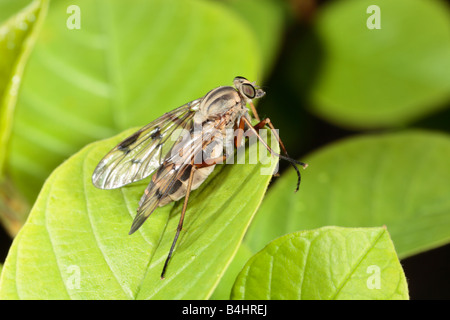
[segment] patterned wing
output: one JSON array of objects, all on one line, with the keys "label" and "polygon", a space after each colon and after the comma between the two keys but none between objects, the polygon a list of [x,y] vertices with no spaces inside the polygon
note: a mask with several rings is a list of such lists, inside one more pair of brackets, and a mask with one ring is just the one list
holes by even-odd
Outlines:
[{"label": "patterned wing", "polygon": [[159,167],[164,159],[165,155],[169,152],[183,130],[176,130],[181,129],[190,130],[193,125],[193,118],[202,99],[198,99],[167,113],[150,123],[121,142],[114,148],[99,162],[92,176],[92,181],[95,186],[102,189],[111,189],[118,188],[130,183],[146,178]]},{"label": "patterned wing", "polygon": [[[210,131],[202,131],[200,135],[194,135],[190,136],[190,140],[186,140],[174,146],[172,151],[166,157],[165,161],[155,174],[152,176],[152,180],[149,184],[140,200],[138,209],[129,234],[133,233],[139,228],[158,206],[162,206],[172,201],[170,196],[176,193],[182,184],[186,184],[192,170],[197,170],[193,163],[201,163],[205,145],[214,140],[216,131],[213,129]],[[196,179],[194,174],[194,185]]]},{"label": "patterned wing", "polygon": [[140,205],[137,211],[137,214],[132,224],[129,234],[131,234],[138,230],[155,209],[163,202],[165,203],[170,201],[169,195],[174,192],[180,187],[179,184],[188,179],[193,166],[189,165],[183,165],[177,168],[173,166],[162,166],[154,176],[155,177],[150,183],[140,201]]}]

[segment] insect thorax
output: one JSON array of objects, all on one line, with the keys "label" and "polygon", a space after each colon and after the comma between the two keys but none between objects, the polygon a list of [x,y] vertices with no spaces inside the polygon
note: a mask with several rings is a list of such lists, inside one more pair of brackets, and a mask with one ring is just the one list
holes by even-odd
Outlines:
[{"label": "insect thorax", "polygon": [[205,96],[199,107],[199,116],[203,118],[202,122],[206,120],[215,120],[219,118],[226,113],[231,109],[235,108],[239,108],[245,107],[245,103],[239,94],[234,87],[228,86],[223,86],[212,90],[208,93]]}]

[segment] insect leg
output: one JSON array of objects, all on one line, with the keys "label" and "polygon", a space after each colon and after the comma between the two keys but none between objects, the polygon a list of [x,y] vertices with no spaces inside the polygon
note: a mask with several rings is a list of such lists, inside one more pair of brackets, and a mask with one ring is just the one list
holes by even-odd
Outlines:
[{"label": "insect leg", "polygon": [[236,136],[235,137],[235,147],[238,148],[242,145],[241,144],[244,132],[245,124],[241,116],[238,127],[236,128],[237,132]]},{"label": "insect leg", "polygon": [[191,171],[189,177],[186,193],[182,209],[180,218],[175,236],[171,247],[168,255],[164,264],[164,266],[161,275],[161,279],[164,279],[164,275],[168,264],[171,257],[176,244],[177,240],[182,229],[185,214],[187,207],[189,197],[192,185],[193,178],[194,174],[194,167],[195,166],[191,165]]},{"label": "insect leg", "polygon": [[251,109],[251,110],[255,119],[258,121],[260,121],[260,119],[255,107],[252,101],[249,102]]},{"label": "insect leg", "polygon": [[223,163],[226,161],[227,157],[227,155],[223,155],[215,158],[208,159],[208,161],[204,161],[200,164],[196,164],[195,167],[198,168],[202,168],[210,166],[215,165],[218,163]]},{"label": "insect leg", "polygon": [[[278,142],[279,143],[282,150],[287,157],[289,157],[289,156],[285,147],[280,137],[276,131],[276,130],[271,122],[272,121],[268,118],[266,118],[254,126],[255,129],[258,130],[262,128],[266,125],[268,125]],[[304,163],[300,163],[305,169],[308,165]]]},{"label": "insect leg", "polygon": [[[249,120],[244,117],[242,117],[243,121],[246,123],[249,128],[257,137],[268,151],[273,155],[279,157],[279,158],[284,160],[289,161],[296,171],[298,178],[297,186],[295,191],[298,191],[301,179],[300,171],[298,169],[296,165],[297,164],[303,166],[303,168],[307,168],[307,164],[304,163],[291,158],[287,156],[283,156],[273,151],[261,137],[258,132],[257,129],[260,124],[261,126],[264,121],[263,121],[258,124],[254,126],[253,127]],[[275,136],[278,137],[274,129],[270,131],[275,132]],[[265,122],[264,125],[266,124]]]}]

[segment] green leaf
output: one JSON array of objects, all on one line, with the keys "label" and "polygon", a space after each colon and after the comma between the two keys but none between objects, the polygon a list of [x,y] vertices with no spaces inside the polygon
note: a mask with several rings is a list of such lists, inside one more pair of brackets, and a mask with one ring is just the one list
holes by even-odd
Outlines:
[{"label": "green leaf", "polygon": [[0,181],[3,177],[7,153],[8,149],[17,97],[24,69],[35,40],[38,28],[46,13],[48,1],[35,1],[18,13],[0,25],[0,131]]},{"label": "green leaf", "polygon": [[[375,1],[363,0],[335,1],[320,11],[317,18],[316,29],[322,48],[322,59],[319,73],[311,95],[314,112],[331,122],[347,127],[360,128],[385,127],[402,125],[434,112],[443,107],[450,97],[450,11],[448,5],[442,1],[402,0],[381,0]],[[381,29],[368,29],[366,24],[371,14],[366,13],[368,7],[375,4],[380,8]]]},{"label": "green leaf", "polygon": [[353,228],[326,227],[319,229],[292,233],[279,238],[273,241],[250,259],[238,277],[232,291],[232,299],[247,299],[251,300],[276,299],[328,300],[333,299],[409,299],[408,290],[405,276],[397,257],[393,245],[386,228]]},{"label": "green leaf", "polygon": [[[264,65],[264,75],[258,74],[258,81],[269,72],[271,72],[271,67],[275,62],[280,49],[286,22],[289,10],[287,3],[277,0],[248,0],[244,1],[236,0],[229,0],[224,3],[230,6],[246,21],[253,32],[259,44],[259,48]],[[257,51],[257,48],[252,49]]]},{"label": "green leaf", "polygon": [[249,248],[242,242],[237,252],[223,276],[214,291],[210,298],[210,299],[215,300],[229,300],[231,291],[235,281],[245,263],[251,258],[253,254]]},{"label": "green leaf", "polygon": [[[44,19],[48,5],[48,1],[45,0],[41,1],[35,1],[19,12],[11,17],[0,26],[0,140],[0,219],[4,227],[10,235],[14,236],[22,225],[29,211],[29,206],[24,198],[17,189],[5,171],[6,163],[10,145],[10,140],[15,112],[16,102],[22,78],[27,60],[31,51],[42,21]],[[8,5],[4,2],[0,2],[0,11],[4,14],[7,12],[14,12],[18,5],[24,4],[19,1],[13,5]],[[4,20],[1,16],[0,20]]]},{"label": "green leaf", "polygon": [[0,0],[0,23],[2,23],[7,20],[12,16],[31,3],[34,0],[16,0],[12,1],[8,0]]},{"label": "green leaf", "polygon": [[44,181],[56,166],[89,142],[109,137],[130,127],[144,125],[161,114],[202,96],[215,87],[222,85],[231,85],[235,76],[240,75],[253,80],[261,71],[261,56],[254,35],[243,21],[233,12],[222,5],[211,1],[135,0],[126,2],[119,0],[80,0],[75,3],[80,9],[80,29],[67,29],[66,22],[71,16],[67,11],[68,3],[63,1],[51,1],[47,18],[30,60],[18,102],[18,111],[15,120],[10,161],[10,168],[15,182],[30,201],[34,200]]},{"label": "green leaf", "polygon": [[[7,299],[170,299],[204,299],[209,297],[235,254],[250,222],[261,201],[271,177],[267,173],[273,172],[278,162],[276,157],[268,164],[247,164],[219,165],[201,187],[191,193],[182,232],[167,270],[165,280],[160,279],[161,270],[176,231],[182,202],[172,203],[156,210],[138,232],[129,237],[128,232],[140,198],[149,179],[115,190],[99,190],[91,184],[91,176],[96,165],[105,153],[132,132],[128,131],[116,137],[89,145],[70,158],[53,172],[44,185],[27,221],[14,241],[5,263],[0,283],[0,299]],[[246,152],[256,152],[257,145],[253,144]],[[266,175],[261,174],[262,168],[266,171]]]},{"label": "green leaf", "polygon": [[255,253],[273,239],[286,233],[329,225],[349,227],[370,227],[386,225],[401,258],[439,246],[450,242],[450,167],[447,162],[450,157],[450,136],[443,134],[418,130],[412,130],[403,132],[374,135],[365,135],[347,139],[325,147],[304,159],[310,166],[302,172],[302,184],[297,195],[286,191],[295,183],[295,173],[291,171],[283,173],[270,190],[252,224],[246,237],[245,242]]}]

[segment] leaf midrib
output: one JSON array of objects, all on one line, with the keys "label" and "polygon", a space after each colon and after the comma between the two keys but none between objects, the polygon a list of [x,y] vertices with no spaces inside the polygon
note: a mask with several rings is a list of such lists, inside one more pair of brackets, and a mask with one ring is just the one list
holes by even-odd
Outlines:
[{"label": "leaf midrib", "polygon": [[351,277],[355,272],[374,247],[375,245],[381,238],[386,232],[386,230],[384,229],[380,231],[378,236],[367,246],[367,248],[364,253],[358,260],[351,269],[350,273],[343,279],[342,283],[338,286],[336,291],[334,295],[329,299],[334,300],[336,300],[338,295],[351,278]]}]

